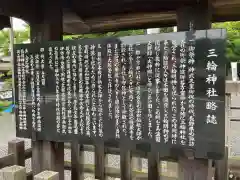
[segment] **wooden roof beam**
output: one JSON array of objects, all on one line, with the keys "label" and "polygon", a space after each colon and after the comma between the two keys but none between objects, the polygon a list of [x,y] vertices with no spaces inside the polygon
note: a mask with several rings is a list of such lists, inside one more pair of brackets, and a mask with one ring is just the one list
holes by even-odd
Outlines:
[{"label": "wooden roof beam", "polygon": [[[10,16],[20,18],[24,20],[35,20],[37,16],[35,6],[36,8],[36,0],[20,0],[22,1],[16,0],[3,0],[5,1],[1,1],[0,10],[0,14],[7,16]],[[30,7],[27,9],[26,11],[26,7]]]},{"label": "wooden roof beam", "polygon": [[[70,10],[64,9],[63,12],[64,13],[63,20],[63,30],[64,32],[68,32],[70,34],[79,34],[79,32],[84,33],[86,33],[90,31],[90,27],[75,13],[71,12]],[[76,26],[73,24],[77,24]]]},{"label": "wooden roof beam", "polygon": [[171,27],[171,21],[173,25],[176,18],[176,17],[175,13],[171,12],[167,12],[169,13],[142,13],[130,14],[118,15],[109,17],[95,18],[86,19],[85,22],[90,28],[91,33],[92,32],[98,32],[103,29],[105,30],[103,31],[115,31],[113,30],[128,28],[134,25],[134,27],[141,28],[149,28],[154,26],[157,27],[161,27],[160,23],[166,27],[166,21]]},{"label": "wooden roof beam", "polygon": [[87,28],[84,24],[80,23],[64,23],[63,26],[63,31],[65,35],[68,34],[74,35],[75,34],[85,34],[90,32],[90,30],[88,26]]},{"label": "wooden roof beam", "polygon": [[[165,27],[176,26],[176,12],[172,11],[171,12],[165,13],[157,13],[159,12],[151,13],[142,13],[117,15],[108,17],[91,18],[85,19],[85,24],[89,26],[90,28],[89,32],[85,32],[88,33],[95,33],[112,31],[128,29],[135,29],[139,28],[144,29],[144,28]],[[230,14],[231,13],[219,13],[219,12],[215,10],[214,14],[212,16],[212,22],[238,21],[239,21],[240,14],[239,12]]]},{"label": "wooden roof beam", "polygon": [[11,27],[10,20],[11,19],[7,16],[0,15],[0,30],[6,27]]},{"label": "wooden roof beam", "polygon": [[217,0],[213,3],[213,7],[217,8],[222,7],[230,6],[231,7],[240,7],[240,1],[238,0]]}]

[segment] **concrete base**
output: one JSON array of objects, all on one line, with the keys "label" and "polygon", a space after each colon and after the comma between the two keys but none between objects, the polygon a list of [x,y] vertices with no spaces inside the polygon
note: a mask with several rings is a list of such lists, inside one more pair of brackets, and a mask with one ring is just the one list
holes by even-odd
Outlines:
[{"label": "concrete base", "polygon": [[59,180],[59,173],[58,172],[50,171],[44,171],[34,176],[34,180]]},{"label": "concrete base", "polygon": [[15,166],[12,166],[6,167],[0,170],[0,180],[26,180],[26,168],[21,166],[13,165]]}]

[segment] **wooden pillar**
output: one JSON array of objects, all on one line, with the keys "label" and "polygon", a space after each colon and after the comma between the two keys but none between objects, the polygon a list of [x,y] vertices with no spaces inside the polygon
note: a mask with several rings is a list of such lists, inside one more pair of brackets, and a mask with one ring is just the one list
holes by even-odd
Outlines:
[{"label": "wooden pillar", "polygon": [[160,174],[159,170],[160,166],[159,153],[152,151],[154,152],[149,152],[148,155],[148,179],[159,180],[160,178]]},{"label": "wooden pillar", "polygon": [[211,173],[212,167],[211,160],[198,160],[194,159],[180,158],[178,162],[179,163],[178,178],[180,180],[212,180],[212,171]]},{"label": "wooden pillar", "polygon": [[210,2],[209,1],[211,0],[204,0],[200,1],[196,4],[192,6],[184,6],[180,7],[177,11],[177,27],[178,31],[188,31],[191,23],[193,24],[193,27],[191,27],[195,30],[210,29],[211,27],[212,10],[212,6]]},{"label": "wooden pillar", "polygon": [[9,141],[8,144],[8,154],[9,154],[13,153],[14,155],[14,165],[26,166],[25,165],[25,156],[23,155],[25,152],[24,140],[14,139],[16,140]]},{"label": "wooden pillar", "polygon": [[[53,0],[49,1],[48,0],[44,0],[38,2],[36,10],[37,21],[33,22],[30,22],[31,32],[31,42],[34,43],[47,41],[58,40],[62,40],[63,31],[62,18],[62,6],[61,1],[57,0]],[[59,173],[59,179],[62,180],[64,179],[64,143],[50,142],[44,141],[40,141],[36,138],[32,143],[33,150],[32,159],[32,163],[33,175],[37,174],[44,170],[50,170],[55,171]],[[33,136],[35,136],[34,134],[33,132]]]},{"label": "wooden pillar", "polygon": [[35,175],[41,172],[42,166],[42,141],[32,140],[32,162],[31,160],[32,164],[32,169],[33,175]]},{"label": "wooden pillar", "polygon": [[105,167],[107,163],[107,160],[105,152],[105,148],[104,143],[101,142],[101,143],[96,144],[95,147],[95,179],[104,180],[106,179],[105,171]]},{"label": "wooden pillar", "polygon": [[[189,6],[184,6],[178,9],[177,12],[177,30],[180,31],[198,30],[209,29],[211,28],[211,15],[212,17],[211,10],[211,5],[210,0],[203,0],[201,1],[197,1],[195,5]],[[179,180],[209,180],[211,179],[210,174],[211,164],[211,160],[200,160],[194,159],[193,155],[189,156],[187,154],[184,158],[179,158],[178,164],[179,168],[178,174],[179,172]]]},{"label": "wooden pillar", "polygon": [[122,144],[120,147],[120,171],[121,179],[126,180],[132,180],[132,158],[131,151],[126,149]]},{"label": "wooden pillar", "polygon": [[71,145],[71,179],[74,180],[84,180],[84,149],[83,145],[79,145],[78,142],[72,142]]},{"label": "wooden pillar", "polygon": [[228,179],[228,147],[225,147],[225,154],[223,159],[221,160],[215,161],[215,180],[224,180]]}]

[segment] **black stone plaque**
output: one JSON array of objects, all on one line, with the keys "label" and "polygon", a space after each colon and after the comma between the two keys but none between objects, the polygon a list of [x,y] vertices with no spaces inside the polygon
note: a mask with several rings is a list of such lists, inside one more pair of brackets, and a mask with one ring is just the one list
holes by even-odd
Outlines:
[{"label": "black stone plaque", "polygon": [[48,42],[40,44],[27,44],[15,45],[15,89],[17,129],[17,137],[36,138],[41,140],[62,141],[78,141],[82,143],[91,144],[102,141],[108,145],[118,147],[120,142],[125,143],[128,149],[138,149],[146,151],[160,151],[163,157],[175,157],[183,154],[185,150],[192,151],[196,158],[207,158],[218,159],[223,157],[225,142],[225,47],[226,31],[221,29],[207,30],[150,35],[132,36],[117,38],[116,37],[96,39],[70,40],[61,42]]}]

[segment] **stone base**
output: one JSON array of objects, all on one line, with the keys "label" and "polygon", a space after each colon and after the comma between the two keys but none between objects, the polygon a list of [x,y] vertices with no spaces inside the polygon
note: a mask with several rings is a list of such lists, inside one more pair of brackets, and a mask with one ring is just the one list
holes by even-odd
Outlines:
[{"label": "stone base", "polygon": [[0,180],[26,180],[26,168],[21,166],[13,165],[15,166],[12,166],[6,167],[0,170]]},{"label": "stone base", "polygon": [[58,172],[50,171],[44,171],[34,176],[34,180],[59,180],[59,173]]}]

